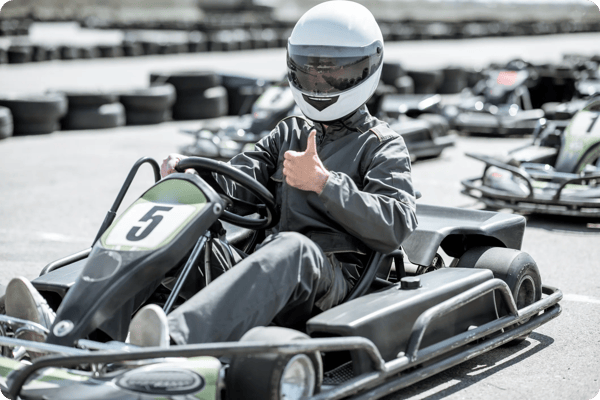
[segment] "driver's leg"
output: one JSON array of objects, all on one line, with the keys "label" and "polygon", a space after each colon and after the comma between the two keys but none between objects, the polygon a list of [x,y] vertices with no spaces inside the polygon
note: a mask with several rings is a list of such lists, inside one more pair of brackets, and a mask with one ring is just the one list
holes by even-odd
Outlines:
[{"label": "driver's leg", "polygon": [[310,318],[315,307],[327,309],[341,302],[351,286],[345,280],[339,263],[330,261],[318,245],[303,235],[292,232],[283,232],[266,238],[261,247],[171,313],[168,317],[171,338],[178,344],[201,343],[237,340],[252,327],[269,325],[276,317],[278,321],[288,326],[295,326],[303,323]]}]

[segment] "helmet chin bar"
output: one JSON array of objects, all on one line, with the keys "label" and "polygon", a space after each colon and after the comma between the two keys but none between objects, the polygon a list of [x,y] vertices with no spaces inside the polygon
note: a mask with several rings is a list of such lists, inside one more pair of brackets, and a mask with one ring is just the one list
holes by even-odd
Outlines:
[{"label": "helmet chin bar", "polygon": [[327,125],[332,125],[338,123],[342,123],[340,124],[344,125],[344,121],[348,119],[358,112],[366,103],[365,101],[365,103],[359,106],[359,107],[348,114],[344,116],[334,120],[323,121],[321,120],[311,119],[311,121]]}]

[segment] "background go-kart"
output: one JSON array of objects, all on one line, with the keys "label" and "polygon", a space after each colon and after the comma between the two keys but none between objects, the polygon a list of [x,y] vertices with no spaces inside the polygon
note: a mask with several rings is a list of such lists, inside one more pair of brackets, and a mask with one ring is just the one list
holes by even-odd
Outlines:
[{"label": "background go-kart", "polygon": [[[0,283],[5,284],[14,276],[35,277],[46,263],[89,246],[130,167],[139,157],[150,156],[159,159],[193,140],[179,129],[198,127],[197,121],[187,121],[148,126],[88,131],[59,131],[49,135],[13,137],[0,142]],[[576,399],[587,400],[596,396],[600,387],[600,267],[600,221],[530,216],[523,248],[538,262],[544,283],[560,288],[565,294],[562,316],[532,334],[527,341],[515,348],[494,350],[393,395],[388,399]],[[116,89],[147,86],[149,71],[165,69],[209,69],[221,72],[247,73],[274,79],[280,78],[285,70],[284,49],[104,60],[92,60],[20,65],[0,65],[0,90],[23,93],[58,88]],[[409,68],[424,69],[449,65],[480,66],[522,57],[530,61],[558,61],[564,53],[597,54],[600,50],[600,33],[549,36],[428,41],[391,43],[386,48],[386,60],[398,60]],[[446,149],[440,158],[414,163],[413,170],[414,185],[423,193],[422,203],[474,208],[481,206],[460,193],[460,180],[480,173],[483,165],[464,156],[464,152],[500,153],[524,143],[530,139],[459,137],[455,147]],[[144,166],[123,206],[130,203],[152,183],[150,168]]]}]

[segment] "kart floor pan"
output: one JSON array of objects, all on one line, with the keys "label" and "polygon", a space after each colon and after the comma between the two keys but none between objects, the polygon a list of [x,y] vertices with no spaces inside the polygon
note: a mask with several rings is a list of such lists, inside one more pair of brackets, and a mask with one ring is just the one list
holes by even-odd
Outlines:
[{"label": "kart floor pan", "polygon": [[[337,385],[325,385],[319,394],[310,398],[314,400],[333,400],[345,398],[366,400],[380,398],[422,380],[528,333],[559,315],[562,309],[558,303],[562,298],[560,290],[545,286],[542,299],[522,309],[517,311],[507,284],[498,279],[492,279],[432,307],[420,316],[412,329],[406,352],[402,352],[395,358],[387,362],[383,360],[376,346],[368,339],[361,337],[347,337],[297,340],[292,343],[273,344],[267,342],[227,343],[216,343],[196,345],[176,346],[167,349],[153,348],[125,351],[105,351],[89,352],[68,348],[72,352],[66,356],[56,355],[35,359],[31,365],[24,365],[11,375],[11,384],[8,388],[5,375],[0,376],[0,388],[14,398],[26,394],[27,388],[23,386],[36,372],[48,367],[63,368],[83,364],[116,363],[127,361],[144,360],[175,357],[224,356],[265,353],[294,354],[318,351],[326,352],[341,351],[361,351],[372,363],[372,369],[358,376],[352,377]],[[487,295],[492,291],[498,291],[506,299],[511,299],[510,314],[421,349],[422,338],[431,321],[483,296]],[[43,348],[45,343],[31,342],[0,336],[0,345],[21,346],[24,342],[31,343],[27,348]],[[509,330],[504,329],[517,323],[522,323]]]}]

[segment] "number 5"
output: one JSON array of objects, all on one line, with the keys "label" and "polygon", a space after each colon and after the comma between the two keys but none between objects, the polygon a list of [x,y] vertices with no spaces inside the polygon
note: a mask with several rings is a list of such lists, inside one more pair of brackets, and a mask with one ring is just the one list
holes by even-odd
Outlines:
[{"label": "number 5", "polygon": [[147,237],[156,227],[163,219],[163,215],[154,215],[158,212],[166,212],[170,211],[174,207],[160,206],[155,206],[139,220],[143,222],[151,221],[149,225],[142,232],[138,234],[138,231],[142,228],[138,226],[133,226],[126,236],[126,239],[130,241],[139,241]]}]

